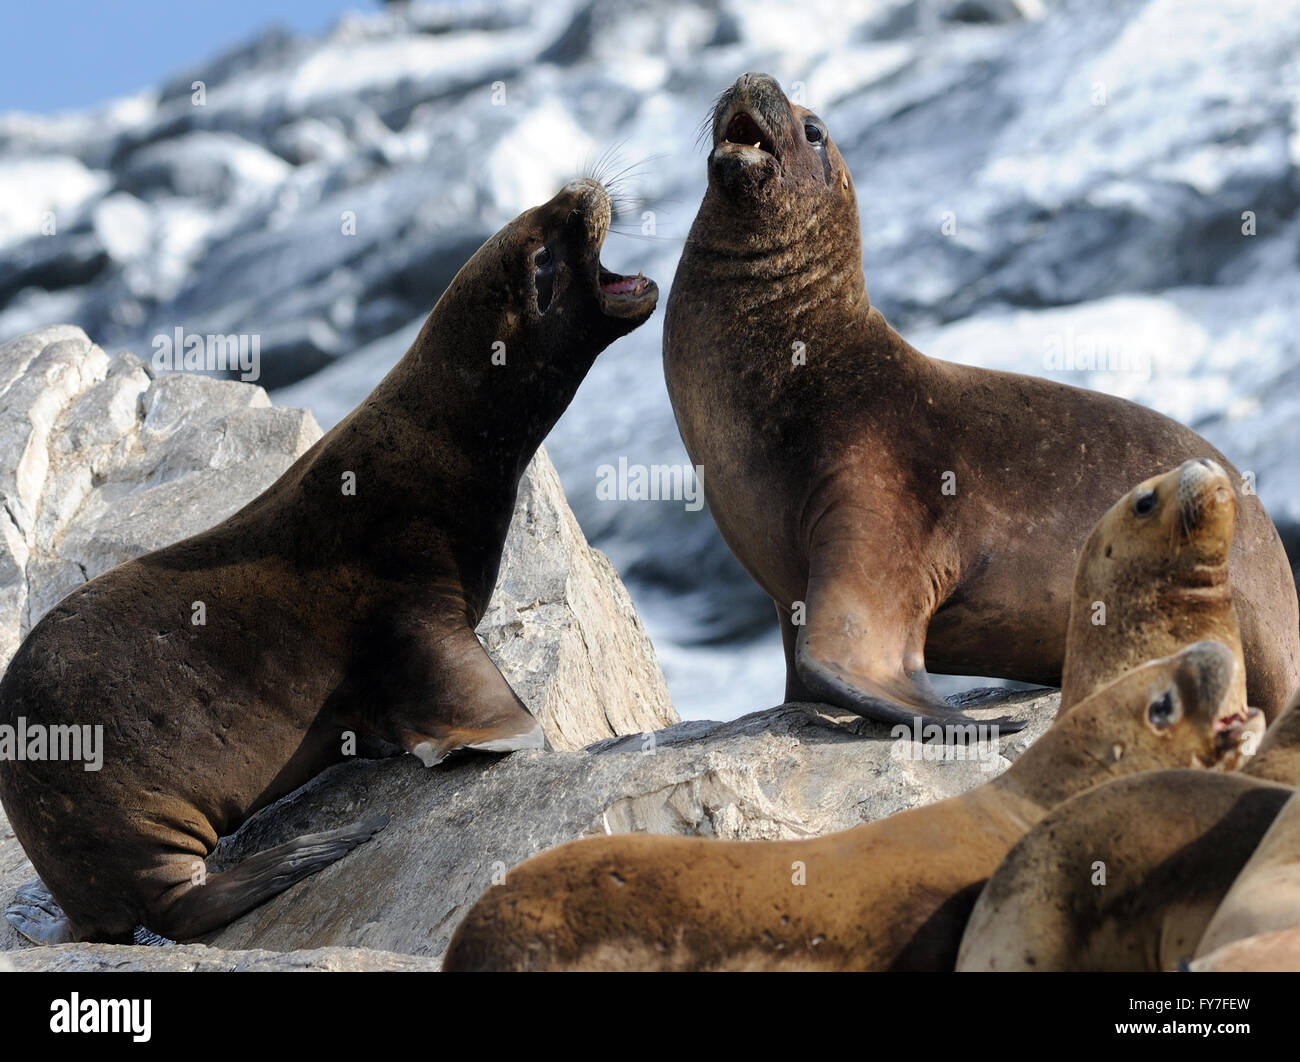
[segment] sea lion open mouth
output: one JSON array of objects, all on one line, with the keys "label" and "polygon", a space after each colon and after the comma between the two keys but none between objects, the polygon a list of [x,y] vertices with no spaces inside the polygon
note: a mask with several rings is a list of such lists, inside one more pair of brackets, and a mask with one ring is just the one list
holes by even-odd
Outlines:
[{"label": "sea lion open mouth", "polygon": [[634,276],[621,275],[610,271],[597,262],[597,284],[601,309],[607,316],[630,317],[651,313],[657,302],[658,290],[656,283],[639,272]]},{"label": "sea lion open mouth", "polygon": [[653,282],[639,272],[634,277],[611,273],[603,265],[599,265],[599,283],[601,291],[608,296],[614,297],[635,296],[643,294]]},{"label": "sea lion open mouth", "polygon": [[1241,766],[1253,751],[1263,734],[1265,726],[1264,716],[1258,709],[1247,707],[1239,711],[1218,717],[1215,721],[1213,768],[1221,770],[1234,770]]},{"label": "sea lion open mouth", "polygon": [[608,317],[643,319],[651,314],[657,304],[658,294],[657,284],[640,272],[633,276],[616,273],[606,267],[598,260],[613,217],[613,204],[608,191],[600,182],[588,179],[586,183],[586,210],[590,212],[591,220],[588,230],[589,248],[586,259],[588,270],[594,265],[592,280],[601,312]]},{"label": "sea lion open mouth", "polygon": [[659,299],[659,286],[642,272],[633,277],[626,277],[619,273],[613,273],[597,262],[597,284],[602,311],[611,317],[635,317],[651,313]]},{"label": "sea lion open mouth", "polygon": [[760,151],[778,159],[777,152],[773,138],[753,115],[742,109],[733,114],[727,124],[719,147],[725,150],[746,149]]}]

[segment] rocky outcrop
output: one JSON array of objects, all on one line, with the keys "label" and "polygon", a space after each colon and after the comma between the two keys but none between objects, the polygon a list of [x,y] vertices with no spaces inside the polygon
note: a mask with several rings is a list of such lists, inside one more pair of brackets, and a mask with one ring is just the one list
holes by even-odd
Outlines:
[{"label": "rocky outcrop", "polygon": [[322,434],[308,411],[274,408],[261,387],[182,374],[155,380],[145,363],[129,353],[110,357],[75,326],[55,326],[24,335],[0,347],[0,657],[0,666],[6,664],[27,632],[52,605],[79,584],[128,559],[206,529],[243,506],[276,478]]},{"label": "rocky outcrop", "polygon": [[126,945],[78,944],[49,948],[31,948],[0,957],[0,971],[11,971],[78,973],[105,972],[336,972],[437,971],[437,961],[408,955],[351,948],[330,948],[291,952],[251,951],[230,951],[193,944],[151,948]]},{"label": "rocky outcrop", "polygon": [[207,939],[223,949],[284,949],[349,946],[439,957],[468,906],[521,861],[552,845],[592,834],[640,831],[750,840],[809,837],[850,827],[966,790],[994,776],[1049,724],[1057,694],[996,692],[987,715],[1004,711],[1033,721],[1028,730],[976,748],[977,758],[957,758],[964,750],[896,742],[887,727],[813,705],[786,705],[727,723],[691,721],[661,731],[609,740],[579,752],[518,754],[488,763],[467,758],[430,772],[413,760],[343,764],[259,816],[219,847],[212,865],[226,865],[297,835],[385,812],[392,817],[387,829],[340,861]]},{"label": "rocky outcrop", "polygon": [[620,577],[603,553],[589,547],[567,503],[555,470],[543,449],[529,465],[524,475],[492,601],[477,630],[492,657],[523,701],[542,722],[552,747],[563,750],[577,749],[603,737],[657,729],[679,721],[652,648]]},{"label": "rocky outcrop", "polygon": [[14,960],[24,969],[183,969],[195,961],[207,968],[315,968],[320,961],[391,963],[393,969],[413,958],[435,965],[468,906],[519,863],[549,846],[588,835],[637,831],[749,840],[801,838],[847,828],[964,791],[998,774],[1047,727],[1059,701],[1055,692],[995,693],[972,714],[1009,714],[1032,721],[1026,730],[968,750],[896,741],[887,727],[813,705],[789,704],[727,723],[688,721],[660,731],[606,740],[581,751],[521,753],[500,760],[464,756],[428,770],[413,759],[356,762],[337,767],[257,816],[220,845],[208,863],[216,869],[295,836],[383,811],[391,816],[389,827],[350,855],[206,939],[209,948],[158,948],[26,949]]}]

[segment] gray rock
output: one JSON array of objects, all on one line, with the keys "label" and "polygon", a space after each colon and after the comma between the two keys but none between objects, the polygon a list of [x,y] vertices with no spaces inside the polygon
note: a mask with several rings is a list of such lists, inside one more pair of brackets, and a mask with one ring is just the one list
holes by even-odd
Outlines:
[{"label": "gray rock", "polygon": [[460,919],[478,896],[524,859],[558,843],[598,833],[641,831],[749,840],[810,837],[853,826],[964,791],[995,776],[1050,724],[1059,695],[1041,691],[995,694],[976,714],[1011,714],[1032,720],[1028,730],[979,747],[986,759],[962,758],[957,746],[946,746],[950,759],[909,758],[914,745],[895,741],[887,727],[811,705],[786,705],[727,723],[689,721],[654,733],[611,739],[575,753],[522,753],[488,763],[468,757],[428,772],[411,758],[343,764],[257,816],[219,846],[209,865],[225,866],[295,836],[384,812],[392,817],[387,829],[337,863],[206,939],[220,948],[285,950],[345,946],[440,957]]},{"label": "gray rock", "polygon": [[329,948],[287,953],[266,951],[227,951],[198,944],[145,947],[127,945],[73,944],[44,948],[30,948],[6,956],[9,971],[24,972],[90,973],[95,972],[329,972],[434,971],[439,967],[436,961],[414,956],[374,951],[369,949]]}]

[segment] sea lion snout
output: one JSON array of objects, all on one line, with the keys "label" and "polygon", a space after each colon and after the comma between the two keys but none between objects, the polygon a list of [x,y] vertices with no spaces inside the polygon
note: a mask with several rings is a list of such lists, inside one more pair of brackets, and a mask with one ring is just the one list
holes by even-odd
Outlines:
[{"label": "sea lion snout", "polygon": [[710,174],[732,193],[759,186],[780,172],[782,160],[794,146],[792,138],[793,118],[790,104],[775,79],[765,74],[747,72],[719,97],[713,113],[713,147],[709,158]]},{"label": "sea lion snout", "polygon": [[766,74],[746,73],[719,97],[712,115],[713,146],[709,156],[710,183],[734,199],[771,198],[779,193],[764,193],[775,185],[786,185],[795,197],[821,199],[829,188],[835,191],[832,200],[841,208],[853,205],[852,224],[856,227],[856,204],[852,202],[851,184],[841,156],[832,142],[825,122],[805,107],[788,99],[775,79]]},{"label": "sea lion snout", "polygon": [[1262,712],[1239,703],[1234,693],[1239,665],[1232,650],[1221,642],[1206,639],[1189,645],[1177,654],[1178,664],[1174,684],[1188,718],[1207,733],[1207,746],[1199,761],[1204,766],[1222,770],[1235,770],[1252,754],[1263,734],[1265,722]]},{"label": "sea lion snout", "polygon": [[714,147],[726,146],[752,158],[756,155],[767,154],[779,160],[792,123],[790,105],[777,81],[769,75],[760,73],[745,73],[718,98],[714,113]]},{"label": "sea lion snout", "polygon": [[1235,515],[1236,504],[1231,482],[1223,468],[1216,462],[1206,457],[1187,460],[1176,471],[1176,499],[1183,530],[1189,534],[1202,530],[1213,530],[1220,525],[1226,525],[1229,536]]},{"label": "sea lion snout", "polygon": [[612,218],[612,202],[607,190],[599,181],[589,177],[581,177],[567,183],[545,208],[567,216],[569,223],[579,223],[587,240],[598,251],[608,231]]}]

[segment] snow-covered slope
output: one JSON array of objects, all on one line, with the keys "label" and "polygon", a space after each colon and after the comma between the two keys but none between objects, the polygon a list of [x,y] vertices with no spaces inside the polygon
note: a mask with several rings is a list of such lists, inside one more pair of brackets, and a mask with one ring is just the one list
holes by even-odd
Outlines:
[{"label": "snow-covered slope", "polygon": [[[896,327],[927,353],[980,365],[1032,372],[1134,398],[1189,422],[1255,475],[1261,495],[1280,524],[1300,524],[1300,340],[1300,5],[1293,0],[868,0],[771,0],[763,3],[551,0],[548,4],[417,5],[351,15],[320,40],[269,32],[144,95],[57,117],[0,116],[0,339],[51,321],[77,322],[109,348],[149,353],[153,335],[174,331],[261,334],[264,382],[330,424],[359,400],[400,355],[443,285],[483,237],[615,147],[632,199],[604,257],[613,268],[654,275],[665,292],[704,184],[704,155],[695,137],[712,98],[745,69],[767,70],[826,118],[856,177],[869,292]],[[672,504],[598,501],[597,468],[603,464],[685,461],[661,379],[658,318],[604,354],[548,444],[585,531],[620,567],[652,632],[683,716],[779,700],[782,665],[768,604],[722,547],[706,514]]]}]

